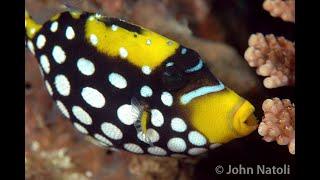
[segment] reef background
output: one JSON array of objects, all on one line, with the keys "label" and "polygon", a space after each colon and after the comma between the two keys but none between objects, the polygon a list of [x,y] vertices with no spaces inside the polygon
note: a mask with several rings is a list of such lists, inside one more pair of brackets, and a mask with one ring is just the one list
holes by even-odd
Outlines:
[{"label": "reef background", "polygon": [[[217,165],[240,164],[251,166],[258,164],[266,164],[282,166],[284,164],[290,164],[291,175],[294,175],[295,163],[295,157],[289,153],[286,147],[263,141],[257,131],[247,137],[235,140],[223,146],[209,152],[208,157],[198,158],[187,161],[183,161],[170,158],[159,158],[148,156],[141,156],[123,152],[106,151],[75,131],[67,120],[60,113],[53,103],[46,91],[38,68],[37,61],[26,48],[25,57],[25,171],[26,179],[147,179],[198,179],[221,178],[214,173],[214,169]],[[114,0],[71,1],[62,0],[25,0],[26,7],[35,20],[43,22],[54,14],[65,10],[60,3],[66,3],[80,9],[93,12],[99,12],[105,15],[122,18],[143,26],[164,35],[198,51],[217,77],[223,81],[226,85],[251,101],[256,108],[256,116],[261,119],[263,112],[261,107],[264,100],[271,97],[288,98],[294,102],[294,87],[284,87],[273,89],[264,88],[262,83],[263,79],[255,74],[255,69],[249,67],[243,56],[245,51],[248,47],[248,40],[251,34],[259,32],[279,36],[283,36],[294,42],[294,24],[283,21],[279,18],[272,17],[262,6],[263,1],[253,0]],[[285,175],[283,179],[292,177]]]}]

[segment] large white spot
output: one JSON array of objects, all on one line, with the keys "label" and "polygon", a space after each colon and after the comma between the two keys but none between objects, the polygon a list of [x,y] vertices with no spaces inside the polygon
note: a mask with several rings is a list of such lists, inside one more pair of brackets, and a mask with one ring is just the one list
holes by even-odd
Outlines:
[{"label": "large white spot", "polygon": [[66,30],[65,34],[67,38],[67,39],[71,40],[72,39],[75,37],[75,33],[72,27],[70,26],[68,26]]},{"label": "large white spot", "polygon": [[92,75],[95,71],[95,67],[93,63],[89,60],[84,58],[80,58],[77,62],[77,66],[79,71],[83,74],[88,76]]},{"label": "large white spot", "polygon": [[125,104],[121,106],[117,109],[117,115],[120,121],[125,124],[128,125],[132,125],[134,123],[135,119],[133,115],[132,114],[132,106],[128,104]]},{"label": "large white spot", "polygon": [[54,95],[53,94],[52,88],[48,81],[45,81],[45,85],[50,96]]},{"label": "large white spot", "polygon": [[76,122],[73,123],[73,124],[78,131],[84,134],[88,134],[88,133],[87,129],[83,127],[83,126]]},{"label": "large white spot", "polygon": [[44,35],[40,34],[37,38],[36,45],[38,49],[42,49],[40,48],[44,47],[45,43],[46,43],[46,39]]},{"label": "large white spot", "polygon": [[140,89],[140,93],[142,97],[151,97],[153,93],[152,89],[148,86],[144,85],[146,86],[144,86]]},{"label": "large white spot", "polygon": [[101,128],[102,132],[107,136],[112,139],[117,140],[122,139],[123,135],[120,129],[114,125],[110,123],[106,122],[104,122],[103,124],[102,122]]},{"label": "large white spot", "polygon": [[141,69],[144,74],[149,75],[152,71],[150,67],[148,66],[142,66],[142,68]]},{"label": "large white spot", "polygon": [[208,151],[207,150],[206,148],[192,148],[190,149],[189,149],[188,153],[191,155],[197,155],[202,154]]},{"label": "large white spot", "polygon": [[143,152],[142,148],[139,146],[135,144],[131,143],[126,143],[125,145],[124,143],[124,148],[128,151],[135,153],[142,154]]},{"label": "large white spot", "polygon": [[161,99],[164,105],[165,104],[167,106],[171,106],[173,102],[173,98],[171,94],[168,92],[163,92],[161,95]]},{"label": "large white spot", "polygon": [[121,58],[126,58],[128,56],[128,52],[124,47],[120,47],[119,50],[119,54]]},{"label": "large white spot", "polygon": [[69,113],[67,109],[63,103],[61,101],[57,100],[56,103],[58,107],[62,113],[62,114],[68,118],[70,118],[70,117]]},{"label": "large white spot", "polygon": [[50,27],[51,32],[56,32],[58,28],[58,21],[57,23],[56,21],[52,23]]},{"label": "large white spot", "polygon": [[117,73],[111,73],[110,75],[109,73],[108,79],[111,84],[116,87],[120,89],[122,89],[126,87],[127,87],[127,82],[125,78],[121,75]]},{"label": "large white spot", "polygon": [[27,45],[32,54],[35,54],[33,43],[29,40],[27,41]]},{"label": "large white spot", "polygon": [[158,127],[162,126],[164,122],[164,118],[161,112],[157,109],[152,109],[151,112],[151,122],[154,126]]},{"label": "large white spot", "polygon": [[168,141],[167,145],[170,150],[174,152],[182,152],[186,150],[186,145],[185,141],[181,138],[175,137],[176,138],[172,138]]},{"label": "large white spot", "polygon": [[178,117],[174,118],[171,120],[171,127],[174,131],[179,132],[184,132],[187,128],[187,126],[185,122],[180,118],[176,118]]},{"label": "large white spot", "polygon": [[72,111],[74,115],[78,120],[84,124],[89,125],[93,124],[92,123],[92,119],[90,115],[84,110],[81,107],[77,106],[73,106],[72,109]]},{"label": "large white spot", "polygon": [[112,142],[108,140],[108,139],[103,136],[99,134],[95,134],[94,137],[104,145],[109,146],[113,146]]},{"label": "large white spot", "polygon": [[40,63],[44,71],[44,72],[48,74],[50,71],[50,64],[48,59],[46,55],[41,55],[40,58]]},{"label": "large white spot", "polygon": [[155,146],[151,146],[153,147],[149,147],[147,150],[150,154],[162,156],[166,155],[167,153],[163,148]]},{"label": "large white spot", "polygon": [[149,128],[148,130],[147,128],[146,135],[149,139],[150,141],[154,143],[155,142],[159,141],[160,137],[157,131],[151,128]]},{"label": "large white spot", "polygon": [[97,45],[98,43],[98,39],[96,35],[95,34],[91,34],[90,37],[90,41],[93,45]]},{"label": "large white spot", "polygon": [[93,107],[98,108],[102,108],[105,104],[105,97],[97,90],[93,88],[89,87],[84,87],[86,88],[83,88],[81,93],[82,97],[87,103]]},{"label": "large white spot", "polygon": [[198,146],[202,146],[206,144],[206,142],[207,142],[205,137],[198,132],[196,131],[192,131],[190,132],[189,132],[188,136],[188,140],[194,145]]},{"label": "large white spot", "polygon": [[71,88],[70,83],[66,76],[60,74],[55,77],[55,82],[54,80],[55,86],[56,88],[59,93],[60,94],[64,96],[68,96],[70,93]]},{"label": "large white spot", "polygon": [[56,45],[57,46],[54,46],[52,53],[52,55],[54,59],[58,64],[63,64],[61,63],[65,62],[66,58],[66,55],[62,48],[60,46]]},{"label": "large white spot", "polygon": [[214,149],[222,145],[223,144],[215,143],[213,145],[212,143],[209,147],[210,149]]}]

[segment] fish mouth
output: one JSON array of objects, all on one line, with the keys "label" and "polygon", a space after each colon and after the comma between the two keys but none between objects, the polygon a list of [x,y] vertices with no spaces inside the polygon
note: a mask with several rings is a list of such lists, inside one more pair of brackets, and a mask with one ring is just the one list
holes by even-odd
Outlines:
[{"label": "fish mouth", "polygon": [[233,120],[233,126],[236,131],[241,137],[249,134],[254,131],[257,127],[258,126],[258,122],[254,114],[254,110],[255,110],[252,104],[247,101],[244,101],[240,107],[238,109],[234,115]]}]

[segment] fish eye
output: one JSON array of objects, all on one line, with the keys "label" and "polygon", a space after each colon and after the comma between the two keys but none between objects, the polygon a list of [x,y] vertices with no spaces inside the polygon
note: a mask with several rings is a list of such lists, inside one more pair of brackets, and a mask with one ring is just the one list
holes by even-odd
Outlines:
[{"label": "fish eye", "polygon": [[177,90],[183,88],[187,83],[187,79],[185,76],[183,71],[179,71],[176,67],[172,66],[167,66],[165,69],[165,70],[162,75],[162,81],[165,87],[169,90]]}]

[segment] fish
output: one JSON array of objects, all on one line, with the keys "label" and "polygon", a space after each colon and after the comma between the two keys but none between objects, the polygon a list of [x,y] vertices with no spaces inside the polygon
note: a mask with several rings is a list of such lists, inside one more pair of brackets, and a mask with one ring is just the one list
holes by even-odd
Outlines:
[{"label": "fish", "polygon": [[34,21],[26,10],[25,15],[25,43],[30,51],[37,59],[46,89],[61,112],[73,125],[79,132],[95,140],[108,148],[123,150],[133,153],[158,156],[185,157],[202,155],[234,139],[246,136],[253,132],[257,127],[257,120],[254,114],[255,107],[248,101],[226,86],[210,71],[205,62],[197,52],[177,42],[143,27],[118,18],[104,16],[96,13],[73,10],[56,14],[42,25]]}]

